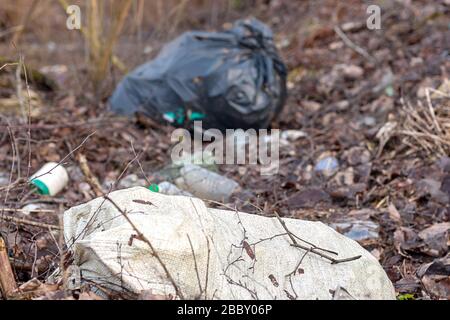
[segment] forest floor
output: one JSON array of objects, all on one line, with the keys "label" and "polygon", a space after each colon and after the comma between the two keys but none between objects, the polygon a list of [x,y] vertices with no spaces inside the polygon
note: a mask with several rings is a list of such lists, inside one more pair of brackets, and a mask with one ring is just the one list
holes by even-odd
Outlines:
[{"label": "forest floor", "polygon": [[[324,1],[322,6],[293,5],[293,1],[279,1],[269,7],[258,8],[256,15],[273,28],[280,51],[289,69],[287,105],[272,127],[283,130],[301,130],[299,137],[292,137],[280,150],[280,170],[277,175],[261,176],[257,165],[219,166],[220,173],[238,182],[244,190],[252,190],[251,206],[237,199],[233,206],[251,213],[273,215],[274,211],[286,217],[321,221],[354,238],[378,259],[392,281],[400,299],[450,299],[449,255],[450,205],[450,49],[449,1],[393,1],[383,7],[380,31],[366,28],[366,13],[362,5],[335,6],[332,1]],[[61,233],[50,232],[47,224],[60,226],[63,210],[97,197],[80,169],[83,154],[93,174],[103,186],[133,174],[151,183],[158,182],[156,173],[170,162],[170,135],[173,128],[150,121],[118,118],[105,113],[105,99],[98,101],[83,81],[85,69],[73,66],[51,70],[59,87],[35,77],[30,80],[30,93],[33,112],[29,126],[18,111],[10,112],[5,108],[17,91],[16,66],[5,66],[0,72],[0,141],[0,233],[6,240],[17,281],[22,285],[34,277],[43,282],[64,259]],[[26,182],[26,178],[48,161],[62,162],[69,170],[71,178],[68,186],[55,197],[38,195]],[[327,176],[313,171],[317,162],[327,156],[336,158],[339,166]],[[28,49],[25,62],[30,69],[58,63],[69,65],[62,57],[42,63],[42,59],[33,59],[33,50]],[[34,296],[54,297],[55,287],[47,286]],[[66,77],[75,68],[79,77]],[[152,46],[158,49],[162,44],[155,41]],[[17,56],[8,56],[9,60],[16,61]],[[36,284],[27,283],[30,288],[36,289]],[[25,221],[38,222],[33,226]]]}]

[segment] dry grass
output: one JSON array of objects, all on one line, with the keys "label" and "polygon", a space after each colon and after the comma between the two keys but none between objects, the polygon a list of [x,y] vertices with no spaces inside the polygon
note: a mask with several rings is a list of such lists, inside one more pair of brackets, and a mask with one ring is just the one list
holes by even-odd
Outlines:
[{"label": "dry grass", "polygon": [[416,105],[412,105],[408,102],[403,101],[403,110],[405,117],[401,128],[398,133],[403,137],[402,141],[414,151],[422,150],[429,154],[437,154],[443,156],[450,154],[450,93],[449,89],[450,83],[447,78],[438,90],[431,88],[425,88],[425,102],[419,100]]},{"label": "dry grass", "polygon": [[[20,52],[27,52],[40,64],[45,65],[53,62],[44,59],[53,59],[57,56],[65,56],[64,64],[82,66],[77,71],[86,70],[88,77],[80,74],[75,75],[78,80],[87,81],[79,86],[92,88],[97,97],[103,96],[119,77],[138,64],[148,59],[148,55],[143,54],[145,47],[158,43],[155,49],[159,49],[159,43],[164,43],[173,38],[183,30],[201,28],[217,28],[225,21],[230,21],[245,14],[246,9],[250,11],[264,0],[220,0],[214,1],[202,0],[59,0],[2,0],[2,10],[0,10],[0,40],[7,48],[13,41]],[[81,6],[81,31],[66,30],[65,26],[67,17],[65,8],[73,4]],[[10,46],[4,55],[16,56],[17,50]],[[51,58],[46,49],[49,44],[53,47],[56,43],[56,49]],[[29,50],[33,44],[35,49],[37,43],[41,49],[40,53]],[[76,46],[77,51],[69,51],[71,46]]]},{"label": "dry grass", "polygon": [[[87,27],[80,29],[87,44],[89,52],[89,57],[88,68],[91,79],[97,93],[101,85],[107,74],[111,62],[123,71],[127,71],[124,65],[113,53],[114,48],[118,40],[130,10],[132,0],[112,0],[108,2],[95,0],[91,0],[87,2]],[[58,0],[65,10],[69,4],[66,0]],[[105,13],[107,5],[110,12],[108,19]]]}]

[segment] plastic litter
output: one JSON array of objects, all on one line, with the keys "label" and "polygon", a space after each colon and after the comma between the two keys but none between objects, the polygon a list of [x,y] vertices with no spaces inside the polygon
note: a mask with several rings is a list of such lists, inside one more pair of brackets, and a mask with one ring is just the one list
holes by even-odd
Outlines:
[{"label": "plastic litter", "polygon": [[365,241],[379,238],[379,232],[378,234],[379,227],[376,223],[370,220],[350,220],[343,222],[335,223],[330,226],[342,233],[346,236],[356,241],[360,241],[361,242]]},{"label": "plastic litter", "polygon": [[144,178],[140,178],[137,174],[130,174],[126,176],[119,181],[117,187],[119,189],[124,189],[132,187],[141,186],[145,186],[148,184],[146,180]]},{"label": "plastic litter", "polygon": [[40,194],[53,196],[60,192],[64,187],[68,184],[69,178],[68,174],[66,170],[62,165],[55,162],[48,162],[29,179],[30,183],[34,185],[37,189]]},{"label": "plastic litter", "polygon": [[8,173],[0,172],[0,187],[3,186],[5,186],[9,184],[10,178]]},{"label": "plastic litter", "polygon": [[185,154],[176,161],[157,172],[154,176],[157,180],[162,181],[159,185],[159,192],[170,195],[175,195],[196,196],[203,199],[223,202],[227,202],[232,195],[240,191],[242,195],[249,195],[240,189],[238,183],[221,175],[218,171],[218,167],[214,162],[213,154],[206,152],[197,152],[192,154]]},{"label": "plastic litter", "polygon": [[301,138],[307,137],[308,136],[307,133],[301,130],[286,130],[281,133],[281,139],[292,142],[293,141],[295,141]]},{"label": "plastic litter", "polygon": [[317,172],[321,172],[323,175],[327,176],[331,176],[335,173],[336,173],[339,167],[339,163],[337,159],[335,157],[329,156],[318,161],[313,169]]},{"label": "plastic litter", "polygon": [[155,184],[152,184],[147,188],[151,191],[156,192],[160,192],[160,189],[159,185]]},{"label": "plastic litter", "polygon": [[30,215],[31,213],[32,212],[38,210],[47,209],[47,207],[45,204],[41,203],[33,203],[25,205],[21,208],[21,212],[26,215]]},{"label": "plastic litter", "polygon": [[41,67],[39,71],[43,74],[49,77],[56,82],[56,83],[59,87],[63,87],[66,84],[69,72],[69,68],[65,65],[48,65],[48,66]]},{"label": "plastic litter", "polygon": [[193,154],[186,152],[181,155],[179,159],[173,161],[173,166],[182,166],[186,164],[194,164],[202,167],[211,171],[218,171],[218,168],[215,162],[215,158],[212,152],[202,150],[192,153]]},{"label": "plastic litter", "polygon": [[239,184],[236,182],[228,178],[214,172],[208,170],[196,165],[186,164],[180,170],[180,177],[175,180],[175,184],[181,189],[185,190],[202,199],[205,199],[222,202],[228,202],[232,194],[235,193],[239,190]]},{"label": "plastic litter", "polygon": [[[156,253],[185,299],[335,299],[335,292],[340,288],[353,299],[395,299],[395,292],[392,284],[376,258],[354,241],[342,235],[320,222],[282,218],[290,232],[321,247],[338,253],[337,258],[361,257],[356,260],[335,264],[317,255],[295,247],[277,218],[271,218],[234,211],[207,208],[201,199],[179,196],[169,196],[154,192],[142,187],[113,191],[108,197],[115,203],[99,198],[67,210],[64,215],[64,235],[67,246],[72,251],[75,265],[79,266],[83,283],[97,284],[112,291],[140,293],[150,289],[153,295],[176,296],[174,287],[154,253]],[[150,249],[147,243],[134,237],[137,233],[117,207],[124,211],[132,223],[152,245],[154,251]],[[303,254],[305,255],[299,270],[295,270]]]},{"label": "plastic litter", "polygon": [[204,129],[213,128],[222,129],[233,128],[266,128],[274,117],[281,112],[286,98],[286,67],[279,56],[273,40],[273,34],[269,27],[255,19],[237,20],[231,29],[220,32],[211,32],[193,31],[185,33],[166,45],[155,59],[138,67],[124,78],[119,84],[109,101],[112,110],[118,114],[129,115],[140,112],[157,120],[165,120],[175,126],[189,127],[193,120],[202,120]]},{"label": "plastic litter", "polygon": [[186,191],[180,190],[178,187],[171,183],[167,181],[165,181],[158,184],[159,188],[159,192],[166,195],[177,195],[192,196],[192,194]]}]

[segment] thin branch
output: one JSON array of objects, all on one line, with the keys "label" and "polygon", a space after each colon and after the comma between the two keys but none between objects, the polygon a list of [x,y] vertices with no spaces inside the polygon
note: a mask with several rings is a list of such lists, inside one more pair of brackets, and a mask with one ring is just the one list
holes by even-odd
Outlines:
[{"label": "thin branch", "polygon": [[16,66],[20,63],[14,62],[16,63],[6,63],[1,66],[0,69],[1,70],[6,67],[9,66]]},{"label": "thin branch", "polygon": [[331,264],[335,264],[352,261],[361,258],[361,255],[356,256],[348,258],[340,259],[336,259],[334,258],[317,251],[317,249],[315,248],[309,248],[305,246],[297,244],[291,244],[291,246],[303,249],[303,250],[307,250],[320,256],[332,262],[331,263]]},{"label": "thin branch", "polygon": [[38,176],[33,178],[34,179],[36,179],[42,176],[50,173],[59,166],[68,158],[79,149],[80,149],[89,138],[95,134],[96,134],[96,131],[94,131],[85,138],[76,148],[71,151],[61,160],[53,167],[48,171]]},{"label": "thin branch", "polygon": [[45,229],[62,230],[61,226],[49,224],[34,221],[22,218],[13,217],[4,215],[0,215],[0,220],[2,220],[16,223],[17,224],[29,225],[31,226],[43,228]]},{"label": "thin branch", "polygon": [[54,213],[55,211],[56,210],[48,209],[34,209],[28,210],[28,209],[10,208],[0,208],[0,211],[3,212],[17,212],[21,213],[26,214],[33,212],[34,213]]},{"label": "thin branch", "polygon": [[[302,239],[298,237],[294,237],[292,232],[290,232],[285,223],[275,211],[275,213],[279,222],[288,234],[289,237],[293,243],[293,244],[290,245],[305,250],[306,250],[311,252],[324,258],[328,260],[333,264],[341,263],[346,262],[352,261],[360,258],[362,256],[360,255],[343,259],[336,259],[320,252],[321,251],[326,251],[330,252],[330,250],[323,249]],[[295,238],[296,238],[311,245],[313,247],[308,247],[300,244],[297,242]]]},{"label": "thin branch", "polygon": [[103,196],[104,192],[103,194],[102,188],[97,177],[91,171],[86,158],[85,155],[80,152],[77,156],[76,158],[80,166],[80,168],[88,184],[90,185],[94,192],[97,197]]},{"label": "thin branch", "polygon": [[203,293],[203,291],[200,278],[197,262],[196,257],[192,243],[190,238],[188,234],[187,235],[187,236],[191,250],[194,262],[194,265],[197,278],[199,289],[200,291],[198,297],[201,297]]},{"label": "thin branch", "polygon": [[314,249],[338,255],[338,253],[327,249],[322,248],[312,243],[297,236],[288,229],[285,222],[283,221],[277,212],[275,212],[276,217],[287,233],[287,234],[291,239],[294,244],[298,244],[295,238],[313,247]]},{"label": "thin branch", "polygon": [[335,25],[334,30],[336,33],[343,41],[346,45],[361,55],[368,60],[373,63],[377,63],[377,60],[372,56],[364,49],[357,45],[348,38],[346,34],[342,31],[340,27],[336,26]]},{"label": "thin branch", "polygon": [[7,299],[17,287],[14,275],[9,260],[6,244],[3,238],[0,235],[0,291],[5,299]]},{"label": "thin branch", "polygon": [[181,299],[185,299],[180,289],[173,278],[171,274],[150,241],[135,225],[124,211],[108,196],[104,194],[104,199],[110,202],[124,217],[133,229],[137,234],[136,238],[144,242],[148,245],[151,250],[153,255],[157,260],[163,269],[167,277],[171,283],[174,288],[176,293]]}]

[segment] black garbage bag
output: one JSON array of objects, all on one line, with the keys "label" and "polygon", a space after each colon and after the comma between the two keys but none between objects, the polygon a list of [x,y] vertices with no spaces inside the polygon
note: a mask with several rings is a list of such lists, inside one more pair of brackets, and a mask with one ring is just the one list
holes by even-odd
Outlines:
[{"label": "black garbage bag", "polygon": [[202,120],[203,128],[233,129],[266,128],[274,117],[281,112],[286,98],[286,68],[278,54],[273,41],[273,34],[269,27],[254,18],[236,21],[231,29],[221,32],[209,32],[193,31],[185,33],[166,45],[155,59],[138,67],[126,76],[119,84],[109,101],[112,111],[125,116],[140,112],[156,120],[164,119],[176,126],[188,127],[196,120]]}]

